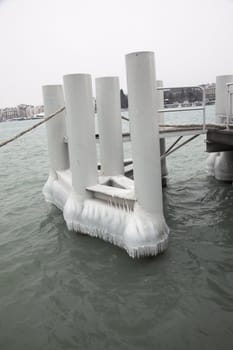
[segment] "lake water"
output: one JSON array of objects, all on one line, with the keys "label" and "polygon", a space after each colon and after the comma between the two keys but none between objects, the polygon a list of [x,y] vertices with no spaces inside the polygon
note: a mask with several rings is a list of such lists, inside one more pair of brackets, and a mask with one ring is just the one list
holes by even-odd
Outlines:
[{"label": "lake water", "polygon": [[[101,240],[66,230],[62,214],[58,209],[45,203],[41,191],[48,175],[48,160],[45,130],[43,126],[0,150],[0,349],[5,350],[114,349],[160,349],[164,350],[211,349],[232,350],[233,345],[233,188],[231,184],[221,183],[208,176],[205,169],[206,158],[204,136],[199,137],[167,158],[169,177],[168,185],[164,192],[164,204],[166,220],[171,230],[168,250],[158,257],[135,260],[129,258],[125,251]],[[0,139],[5,139],[35,122],[35,121],[0,123]],[[181,115],[173,114],[166,118],[166,122],[200,122],[201,114],[188,112]],[[214,107],[210,106],[207,111],[207,121],[214,121]],[[168,146],[175,139],[167,141]]]}]

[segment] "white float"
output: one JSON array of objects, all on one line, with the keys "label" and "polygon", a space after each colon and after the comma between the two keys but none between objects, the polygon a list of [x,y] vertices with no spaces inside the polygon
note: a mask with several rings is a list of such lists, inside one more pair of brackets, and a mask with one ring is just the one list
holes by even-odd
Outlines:
[{"label": "white float", "polygon": [[[154,56],[151,52],[132,53],[126,57],[129,104],[129,111],[134,170],[134,182],[123,175],[123,156],[122,137],[120,123],[120,110],[119,83],[117,78],[100,78],[96,80],[97,94],[97,106],[99,122],[101,153],[101,174],[97,173],[96,149],[94,123],[94,111],[91,78],[88,74],[74,74],[64,76],[64,87],[67,116],[67,132],[69,148],[70,170],[65,167],[54,167],[55,176],[52,180],[48,181],[44,189],[45,198],[62,210],[68,228],[92,236],[101,238],[125,249],[131,257],[138,257],[158,254],[167,248],[169,230],[166,224],[163,213],[158,120],[154,123],[156,108]],[[50,101],[44,93],[44,103],[48,109]],[[52,133],[47,137],[53,139]]]},{"label": "white float", "polygon": [[[212,153],[208,156],[207,161],[207,171],[209,175],[214,176],[217,180],[226,181],[233,181],[233,152],[229,151],[225,151],[227,152]],[[227,93],[228,95],[227,88],[227,84],[233,82],[233,75],[225,75],[221,76],[217,76],[216,79],[216,123],[227,123],[227,114],[228,102]]]}]

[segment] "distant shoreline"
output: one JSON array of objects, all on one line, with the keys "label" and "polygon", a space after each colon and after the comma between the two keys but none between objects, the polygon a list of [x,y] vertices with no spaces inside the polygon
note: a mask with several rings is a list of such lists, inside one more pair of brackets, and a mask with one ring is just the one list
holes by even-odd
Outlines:
[{"label": "distant shoreline", "polygon": [[21,121],[35,120],[44,119],[44,117],[42,116],[38,116],[40,117],[36,117],[22,118],[13,118],[4,120],[0,120],[0,123],[8,122]]}]

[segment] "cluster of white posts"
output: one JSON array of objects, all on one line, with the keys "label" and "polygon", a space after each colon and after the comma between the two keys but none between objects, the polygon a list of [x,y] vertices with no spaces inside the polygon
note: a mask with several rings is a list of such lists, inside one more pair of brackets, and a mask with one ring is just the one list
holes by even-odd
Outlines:
[{"label": "cluster of white posts", "polygon": [[[47,85],[43,87],[43,93],[46,117],[65,106],[66,110],[47,122],[47,133],[50,164],[50,172],[49,177],[43,189],[46,200],[54,204],[62,210],[68,228],[109,241],[125,249],[131,257],[137,257],[149,255],[156,255],[167,248],[169,230],[166,224],[163,213],[159,129],[159,118],[156,118],[159,100],[156,90],[155,68],[153,52],[137,52],[126,55],[126,62],[129,108],[130,129],[132,150],[134,181],[124,176],[124,164],[121,122],[120,93],[119,81],[117,77],[105,77],[96,79],[96,97],[101,161],[101,170],[98,172],[97,163],[93,97],[91,76],[87,74],[75,74],[65,75],[63,79],[63,85]],[[68,140],[68,144],[63,141],[65,136]]]},{"label": "cluster of white posts", "polygon": [[[222,75],[216,77],[216,124],[224,124],[228,125],[232,116],[232,95],[229,91],[231,84],[233,88],[233,75]],[[214,176],[217,180],[224,181],[228,181],[233,182],[233,151],[226,151],[224,152],[218,152],[210,154],[207,160],[207,170],[210,176]]]}]

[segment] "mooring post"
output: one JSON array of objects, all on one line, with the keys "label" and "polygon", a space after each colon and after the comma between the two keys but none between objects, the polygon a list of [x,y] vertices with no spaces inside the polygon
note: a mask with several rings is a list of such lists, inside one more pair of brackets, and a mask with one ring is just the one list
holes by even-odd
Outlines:
[{"label": "mooring post", "polygon": [[124,174],[123,153],[123,146],[121,122],[120,88],[118,77],[102,77],[96,79],[96,97],[98,121],[100,141],[101,171],[103,175],[112,176],[122,174]]},{"label": "mooring post", "polygon": [[140,206],[147,212],[154,214],[163,214],[162,195],[161,172],[160,155],[159,132],[159,121],[156,117],[157,110],[155,73],[154,52],[137,52],[126,55],[127,84],[128,86],[129,112],[131,139],[134,170],[135,190],[137,199]]},{"label": "mooring post", "polygon": [[[168,173],[166,163],[166,157],[161,160],[161,165],[162,185],[165,186],[166,186],[166,177]],[[164,107],[164,91],[162,90],[156,90],[157,106],[158,109],[163,109]],[[161,155],[165,153],[166,149],[166,145],[165,138],[160,138],[160,153]],[[157,112],[156,116],[159,121],[160,124],[164,124],[164,113],[159,113]],[[163,81],[161,80],[156,80],[156,86],[159,87],[163,87]]]},{"label": "mooring post", "polygon": [[[46,125],[48,148],[49,158],[51,170],[52,170],[54,175],[56,170],[64,170],[69,168],[69,161],[68,148],[66,143],[64,143],[64,138],[66,135],[66,112],[64,111],[48,121],[47,121]],[[63,107],[65,105],[62,85],[46,85],[42,87],[44,105],[45,117],[47,117]]]},{"label": "mooring post", "polygon": [[216,122],[219,123],[225,122],[227,117],[227,107],[228,109],[227,102],[227,83],[229,83],[233,82],[233,75],[224,75],[220,76],[217,76],[216,79]]},{"label": "mooring post", "polygon": [[[223,152],[211,154],[208,158],[207,163],[209,174],[214,174],[216,179],[221,181],[233,181],[233,151],[226,151],[228,152]],[[224,75],[216,77],[216,123],[226,123],[227,127],[229,122],[229,113],[233,112],[228,110],[228,88],[227,84],[233,82],[233,75]]]},{"label": "mooring post", "polygon": [[67,113],[67,128],[69,144],[70,164],[72,175],[72,185],[76,194],[84,199],[88,197],[87,191],[85,190],[87,186],[91,186],[97,183],[97,162],[95,136],[94,113],[94,108],[91,77],[89,74],[71,74],[63,76],[65,97]]}]

